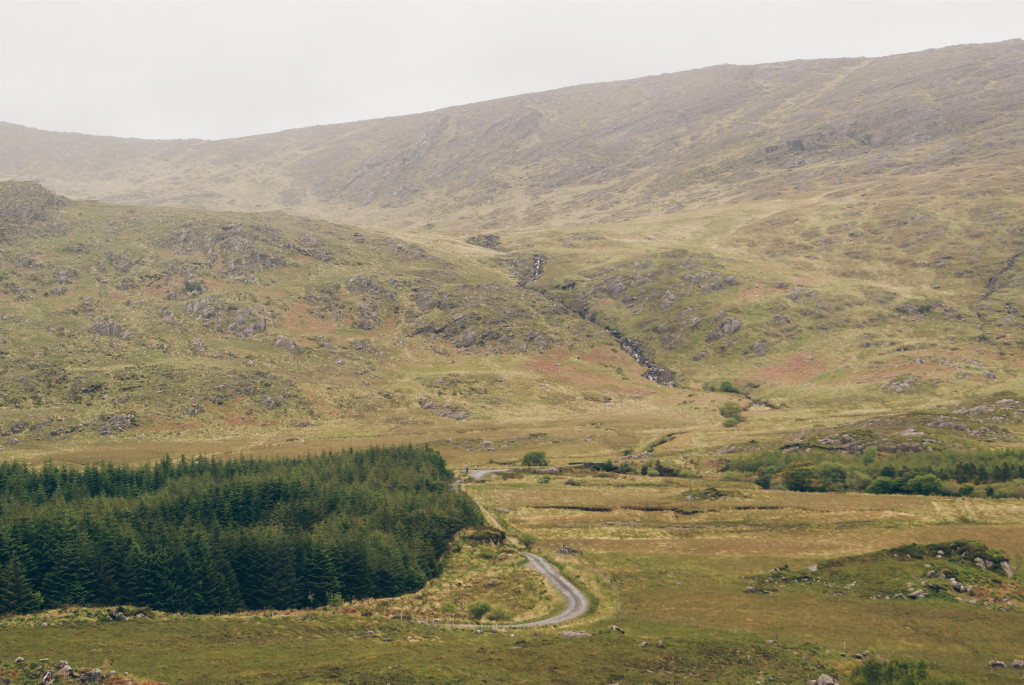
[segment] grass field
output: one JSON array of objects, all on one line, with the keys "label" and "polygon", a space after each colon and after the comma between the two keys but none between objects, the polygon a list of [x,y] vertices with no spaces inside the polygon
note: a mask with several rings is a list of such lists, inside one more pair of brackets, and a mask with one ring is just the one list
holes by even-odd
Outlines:
[{"label": "grass field", "polygon": [[[924,600],[879,600],[827,594],[810,587],[788,587],[772,595],[743,592],[753,577],[787,563],[791,569],[908,543],[973,538],[1006,552],[1015,566],[1024,556],[1024,505],[1021,501],[763,491],[744,483],[710,480],[564,474],[526,476],[467,484],[468,490],[512,533],[537,535],[537,547],[587,590],[597,605],[592,613],[564,627],[491,631],[487,623],[534,618],[559,611],[560,597],[525,570],[515,548],[459,544],[442,575],[414,596],[349,603],[309,612],[274,612],[202,617],[162,615],[129,623],[97,621],[95,610],[5,620],[0,626],[0,662],[9,664],[17,656],[58,659],[132,673],[170,683],[481,683],[803,683],[823,672],[839,676],[855,667],[854,652],[924,660],[937,673],[975,683],[1017,682],[1018,671],[987,668],[988,660],[1021,658],[1021,607]],[[480,631],[446,628],[436,623],[466,622],[468,605],[484,600],[497,611],[483,618]],[[725,495],[717,500],[698,497],[709,485]],[[561,544],[584,552],[578,557],[555,552]],[[562,637],[565,629],[588,631],[592,637]]]}]

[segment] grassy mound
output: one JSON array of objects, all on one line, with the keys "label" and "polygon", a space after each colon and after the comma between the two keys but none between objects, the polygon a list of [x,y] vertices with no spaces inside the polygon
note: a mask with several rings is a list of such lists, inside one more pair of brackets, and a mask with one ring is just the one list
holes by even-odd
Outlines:
[{"label": "grassy mound", "polygon": [[1006,555],[977,541],[957,540],[943,543],[904,545],[867,554],[835,559],[797,570],[784,566],[754,578],[746,592],[774,593],[789,585],[806,585],[834,595],[846,595],[875,599],[939,599],[987,604],[1011,604],[1024,599],[1024,587],[1015,580]]}]

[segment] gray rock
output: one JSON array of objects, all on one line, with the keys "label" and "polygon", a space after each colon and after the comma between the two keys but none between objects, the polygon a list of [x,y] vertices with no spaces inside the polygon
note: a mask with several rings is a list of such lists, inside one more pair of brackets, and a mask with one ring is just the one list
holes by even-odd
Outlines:
[{"label": "gray rock", "polygon": [[111,320],[100,320],[95,322],[89,327],[88,332],[97,335],[112,337],[121,337],[125,332],[123,327],[115,321]]},{"label": "gray rock", "polygon": [[128,430],[136,425],[135,414],[124,414],[106,415],[99,418],[103,422],[98,429],[100,434],[107,435]]},{"label": "gray rock", "polygon": [[625,635],[625,631],[621,628],[615,625],[610,625],[609,628],[611,630]]},{"label": "gray rock", "polygon": [[706,342],[712,342],[728,335],[731,335],[739,330],[742,326],[742,320],[731,316],[725,316],[719,323],[705,338]]},{"label": "gray rock", "polygon": [[763,356],[770,352],[771,348],[768,342],[764,340],[757,340],[749,346],[749,353],[753,356],[758,357]]},{"label": "gray rock", "polygon": [[809,682],[813,685],[837,685],[837,681],[832,677],[826,674],[822,674],[815,680]]},{"label": "gray rock", "polygon": [[1005,668],[1006,664],[1002,661],[998,660],[991,660],[988,665],[993,668]]},{"label": "gray rock", "polygon": [[15,659],[15,664],[19,664],[24,662],[25,661],[24,657],[23,657],[20,656]]},{"label": "gray rock", "polygon": [[42,685],[49,685],[54,682],[55,676],[55,672],[52,670],[48,670],[42,677],[40,681]]},{"label": "gray rock", "polygon": [[920,589],[909,593],[908,597],[912,599],[918,599],[923,598],[928,596],[925,590]]},{"label": "gray rock", "polygon": [[1012,662],[1011,667],[1017,669],[1024,669],[1024,659],[1016,659]]},{"label": "gray rock", "polygon": [[[79,683],[101,683],[105,678],[103,673],[99,668],[95,668],[82,674],[79,679]],[[115,672],[111,672],[113,675]]]},{"label": "gray rock", "polygon": [[580,631],[569,630],[561,632],[561,635],[565,637],[576,638],[591,637],[591,633],[584,631]]},{"label": "gray rock", "polygon": [[285,335],[278,335],[274,345],[278,348],[294,354],[300,351],[299,345]]},{"label": "gray rock", "polygon": [[1006,576],[1011,579],[1015,577],[1015,575],[1008,561],[1003,560],[1005,561],[1001,561],[999,565],[1001,569]]}]

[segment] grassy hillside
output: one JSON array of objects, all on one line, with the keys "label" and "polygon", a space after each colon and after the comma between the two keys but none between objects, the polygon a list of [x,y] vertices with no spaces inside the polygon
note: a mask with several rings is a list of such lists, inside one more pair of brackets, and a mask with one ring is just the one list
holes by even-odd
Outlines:
[{"label": "grassy hillside", "polygon": [[[376,231],[276,213],[248,214],[73,202],[30,182],[0,183],[0,301],[4,303],[0,397],[0,438],[6,451],[78,460],[115,456],[120,443],[138,459],[138,444],[153,445],[153,453],[252,450],[292,441],[296,450],[319,449],[340,438],[364,445],[380,439],[434,441],[455,464],[508,460],[536,447],[589,458],[641,447],[665,433],[678,436],[663,449],[684,450],[757,440],[768,446],[790,444],[850,423],[880,416],[966,411],[998,393],[1019,390],[1020,287],[1011,250],[1021,212],[1011,203],[985,230],[971,228],[972,203],[948,210],[931,260],[914,241],[930,219],[883,223],[879,204],[864,203],[872,218],[831,233],[852,248],[844,251],[825,240],[820,260],[786,243],[830,234],[823,220],[840,210],[815,207],[817,229],[786,224],[761,203],[734,206],[714,215],[699,209],[681,219],[461,237],[410,231]],[[993,430],[939,430],[939,448],[1015,442],[1022,418],[1014,413]],[[747,422],[724,429],[717,408],[739,399]],[[892,440],[881,432],[871,443],[886,450]],[[771,244],[754,237],[774,225]],[[737,393],[715,392],[726,380]]]}]

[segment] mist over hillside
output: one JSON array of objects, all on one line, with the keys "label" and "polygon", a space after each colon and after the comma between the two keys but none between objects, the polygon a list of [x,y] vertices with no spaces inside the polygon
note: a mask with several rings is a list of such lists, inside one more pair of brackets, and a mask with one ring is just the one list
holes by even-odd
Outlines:
[{"label": "mist over hillside", "polygon": [[619,82],[584,85],[401,117],[309,128],[224,141],[151,141],[44,132],[5,123],[1,129],[0,177],[38,181],[64,195],[122,203],[247,210],[278,209],[340,221],[383,226],[467,230],[617,221],[676,213],[687,208],[784,196],[829,195],[840,185],[846,192],[918,194],[938,182],[962,187],[977,182],[973,167],[980,166],[988,188],[1019,189],[1019,175],[1010,171],[1019,160],[1024,92],[1024,40],[961,46],[882,58],[807,60],[755,66],[721,66]]}]

